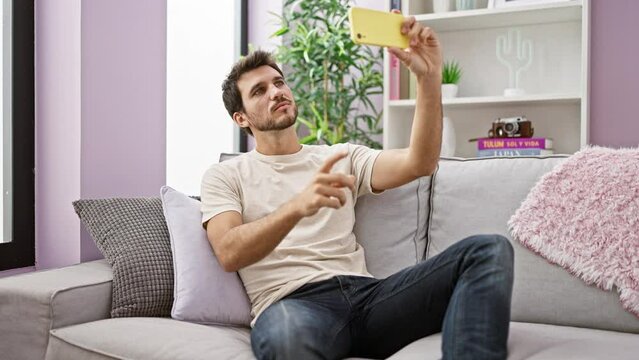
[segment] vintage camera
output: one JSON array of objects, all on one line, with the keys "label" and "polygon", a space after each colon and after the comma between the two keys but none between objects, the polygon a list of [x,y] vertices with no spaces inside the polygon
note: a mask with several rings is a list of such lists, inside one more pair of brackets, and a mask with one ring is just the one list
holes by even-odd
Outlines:
[{"label": "vintage camera", "polygon": [[492,129],[488,133],[489,137],[494,138],[500,138],[519,137],[528,138],[533,136],[534,132],[531,122],[527,120],[525,116],[516,116],[518,117],[499,118],[492,123]]}]

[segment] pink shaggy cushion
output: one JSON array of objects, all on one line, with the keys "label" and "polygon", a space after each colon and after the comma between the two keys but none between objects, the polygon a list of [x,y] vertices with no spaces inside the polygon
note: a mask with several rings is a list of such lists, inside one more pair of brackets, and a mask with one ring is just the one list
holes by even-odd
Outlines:
[{"label": "pink shaggy cushion", "polygon": [[639,318],[639,149],[612,149],[600,147],[590,147],[579,151],[541,178],[508,223],[513,238],[551,262],[559,265],[589,284],[593,284],[604,290],[611,290],[613,285],[618,288],[622,306]]}]

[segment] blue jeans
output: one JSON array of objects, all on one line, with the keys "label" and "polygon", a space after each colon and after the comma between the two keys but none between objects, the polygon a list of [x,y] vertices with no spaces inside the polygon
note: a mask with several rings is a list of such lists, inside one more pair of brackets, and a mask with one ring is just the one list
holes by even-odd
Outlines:
[{"label": "blue jeans", "polygon": [[476,235],[455,243],[439,255],[380,280],[372,278],[355,276],[337,276],[327,280],[307,284],[267,308],[258,319],[251,333],[252,350],[258,359],[339,359],[347,357],[386,358],[413,341],[442,331],[442,359],[506,359],[513,275],[513,249],[508,240],[500,235]]}]

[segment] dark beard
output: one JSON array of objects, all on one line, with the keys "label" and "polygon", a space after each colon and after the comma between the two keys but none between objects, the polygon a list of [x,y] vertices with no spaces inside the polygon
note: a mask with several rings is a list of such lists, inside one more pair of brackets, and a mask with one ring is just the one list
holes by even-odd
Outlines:
[{"label": "dark beard", "polygon": [[278,122],[271,116],[264,121],[253,121],[257,118],[252,114],[248,114],[251,121],[250,122],[256,129],[262,132],[271,131],[278,131],[286,129],[294,125],[296,121],[298,114],[298,109],[296,105],[294,105],[294,114],[290,116],[287,115],[282,119]]}]

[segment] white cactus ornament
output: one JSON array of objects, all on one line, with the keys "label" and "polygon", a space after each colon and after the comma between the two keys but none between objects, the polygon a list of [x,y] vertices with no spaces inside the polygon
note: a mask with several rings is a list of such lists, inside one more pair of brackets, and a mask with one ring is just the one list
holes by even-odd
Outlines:
[{"label": "white cactus ornament", "polygon": [[525,94],[525,90],[520,87],[520,74],[531,66],[533,59],[533,43],[530,39],[522,40],[520,29],[510,29],[506,35],[501,35],[497,37],[496,46],[496,55],[499,61],[507,67],[509,72],[509,87],[504,90],[504,96],[520,96]]}]

